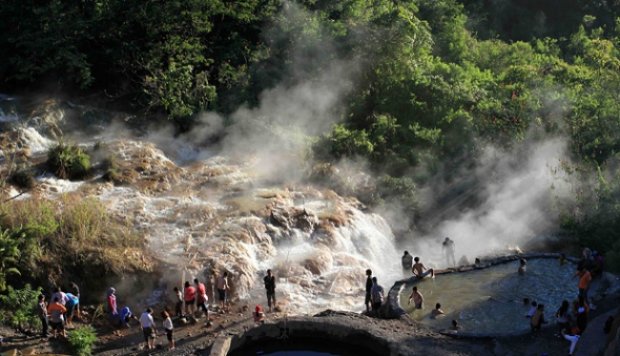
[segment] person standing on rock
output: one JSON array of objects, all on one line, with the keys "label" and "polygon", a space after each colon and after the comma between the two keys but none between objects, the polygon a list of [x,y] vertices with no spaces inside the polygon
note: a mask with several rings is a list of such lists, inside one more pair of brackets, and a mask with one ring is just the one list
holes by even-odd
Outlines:
[{"label": "person standing on rock", "polygon": [[427,269],[420,261],[419,257],[415,257],[414,259],[415,263],[412,268],[412,272],[415,276],[419,278],[423,278],[430,274],[433,279],[435,277],[434,273],[434,269],[430,268],[431,269]]},{"label": "person standing on rock", "polygon": [[142,314],[139,319],[147,349],[150,350],[154,349],[154,344],[156,333],[156,326],[152,315],[153,311],[151,308],[147,308]]},{"label": "person standing on rock", "polygon": [[183,303],[184,299],[183,298],[183,294],[179,288],[174,286],[173,290],[175,294],[175,313],[177,317],[182,317],[183,315]]},{"label": "person standing on rock", "polygon": [[443,243],[442,244],[442,249],[445,255],[447,265],[451,267],[455,267],[456,266],[454,241],[449,238],[450,237],[445,237],[445,239]]},{"label": "person standing on rock", "polygon": [[413,259],[412,255],[410,255],[408,251],[404,251],[404,254],[401,259],[402,266],[403,270],[408,272],[409,271],[412,269],[413,263]]},{"label": "person standing on rock", "polygon": [[118,315],[117,302],[115,292],[116,294],[116,290],[113,286],[108,289],[106,303],[108,311],[110,321],[115,327],[118,322]]},{"label": "person standing on rock", "polygon": [[384,291],[383,287],[378,284],[377,279],[378,278],[374,277],[372,279],[373,284],[371,292],[372,304],[372,310],[374,311],[378,311],[381,307],[383,303],[384,299]]},{"label": "person standing on rock", "polygon": [[372,277],[372,273],[371,269],[367,269],[366,272],[367,277],[366,282],[366,287],[365,292],[366,290],[365,298],[365,302],[366,312],[370,312],[372,304],[371,295],[371,293],[373,285]]},{"label": "person standing on rock", "polygon": [[70,286],[70,290],[73,295],[77,297],[78,300],[78,304],[76,304],[75,313],[75,317],[78,319],[80,319],[80,307],[79,303],[80,297],[80,291],[79,287],[76,282],[71,282]]},{"label": "person standing on rock", "polygon": [[38,305],[37,309],[38,315],[42,325],[42,337],[48,337],[48,321],[47,306],[45,300],[44,294],[40,294],[38,298]]},{"label": "person standing on rock", "polygon": [[196,299],[196,289],[191,285],[189,281],[186,281],[184,285],[184,294],[185,310],[185,314],[188,316],[193,316],[194,310],[194,306]]},{"label": "person standing on rock", "polygon": [[50,316],[49,320],[53,335],[53,339],[57,337],[59,332],[61,336],[66,338],[65,328],[64,326],[65,322],[64,315],[67,311],[65,307],[61,304],[58,296],[53,298],[51,305],[50,303],[47,308],[47,312]]},{"label": "person standing on rock", "polygon": [[268,307],[269,308],[269,312],[272,312],[272,301],[273,303],[273,308],[277,307],[276,306],[275,288],[276,288],[275,276],[272,275],[272,273],[271,269],[267,269],[267,274],[264,278],[264,283],[266,291]]},{"label": "person standing on rock", "polygon": [[168,350],[174,350],[175,348],[175,342],[173,336],[173,325],[172,321],[168,312],[164,310],[163,312],[162,310],[162,318],[164,319],[163,324],[163,328],[166,333],[166,335],[168,342]]},{"label": "person standing on rock", "polygon": [[196,286],[197,296],[197,309],[201,309],[204,313],[207,320],[208,322],[209,318],[208,307],[207,302],[208,304],[208,298],[206,292],[206,288],[204,284],[198,281],[200,280],[194,278],[194,282]]},{"label": "person standing on rock", "polygon": [[579,277],[578,288],[578,294],[579,298],[583,298],[584,301],[589,304],[588,295],[588,291],[592,278],[590,271],[586,267],[582,267],[577,273]]},{"label": "person standing on rock", "polygon": [[218,277],[216,283],[216,287],[218,291],[218,296],[220,301],[220,305],[223,312],[228,312],[227,303],[227,295],[229,290],[229,286],[227,276],[228,278],[228,272],[223,272],[222,276]]}]

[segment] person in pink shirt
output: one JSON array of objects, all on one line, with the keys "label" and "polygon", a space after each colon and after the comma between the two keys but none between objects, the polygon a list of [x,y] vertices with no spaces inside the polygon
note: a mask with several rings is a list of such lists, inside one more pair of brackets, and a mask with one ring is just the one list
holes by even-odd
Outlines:
[{"label": "person in pink shirt", "polygon": [[116,297],[115,292],[116,294],[116,290],[113,286],[108,289],[107,296],[107,307],[111,323],[115,325],[118,323],[118,314]]},{"label": "person in pink shirt", "polygon": [[191,285],[189,281],[186,281],[184,287],[185,285],[184,291],[185,313],[189,315],[192,315],[194,311],[194,306],[196,299],[196,289]]}]

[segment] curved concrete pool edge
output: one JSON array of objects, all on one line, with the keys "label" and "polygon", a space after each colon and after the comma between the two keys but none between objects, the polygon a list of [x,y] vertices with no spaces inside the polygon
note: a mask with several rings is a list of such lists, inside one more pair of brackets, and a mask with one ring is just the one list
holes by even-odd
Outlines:
[{"label": "curved concrete pool edge", "polygon": [[[229,353],[262,339],[279,340],[301,338],[314,338],[328,340],[346,345],[361,346],[373,351],[376,355],[388,355],[397,354],[396,347],[398,340],[394,336],[378,328],[363,319],[365,317],[355,313],[326,311],[316,316],[298,316],[282,319],[245,329],[239,333],[222,335],[216,339],[211,348],[209,355],[218,356],[225,356]],[[330,318],[330,312],[334,316]]]}]

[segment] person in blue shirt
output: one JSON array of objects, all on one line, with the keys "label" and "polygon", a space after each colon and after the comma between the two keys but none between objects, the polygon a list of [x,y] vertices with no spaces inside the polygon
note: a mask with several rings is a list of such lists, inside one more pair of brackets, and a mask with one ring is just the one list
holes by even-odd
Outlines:
[{"label": "person in blue shirt", "polygon": [[70,328],[73,326],[72,323],[73,317],[76,315],[76,311],[78,307],[79,303],[79,297],[71,293],[65,293],[67,301],[66,304],[67,314],[67,327]]},{"label": "person in blue shirt", "polygon": [[128,327],[126,328],[130,327],[129,324],[130,319],[135,319],[135,317],[128,306],[125,306],[121,309],[120,314],[120,320],[121,326]]}]

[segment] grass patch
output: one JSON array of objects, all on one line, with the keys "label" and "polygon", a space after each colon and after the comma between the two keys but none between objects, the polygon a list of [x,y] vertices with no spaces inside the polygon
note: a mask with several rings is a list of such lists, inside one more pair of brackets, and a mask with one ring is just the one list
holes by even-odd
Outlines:
[{"label": "grass patch", "polygon": [[83,288],[96,291],[105,289],[102,283],[105,278],[116,276],[129,272],[150,271],[152,261],[143,253],[144,239],[134,232],[130,223],[122,218],[116,217],[108,213],[100,201],[95,198],[82,198],[75,194],[65,196],[57,201],[38,198],[20,201],[10,201],[0,206],[0,228],[7,230],[14,234],[19,234],[20,253],[16,263],[11,266],[20,270],[22,279],[7,277],[8,281],[21,286],[22,280],[47,285],[50,281],[63,286],[71,280],[81,281]]}]

